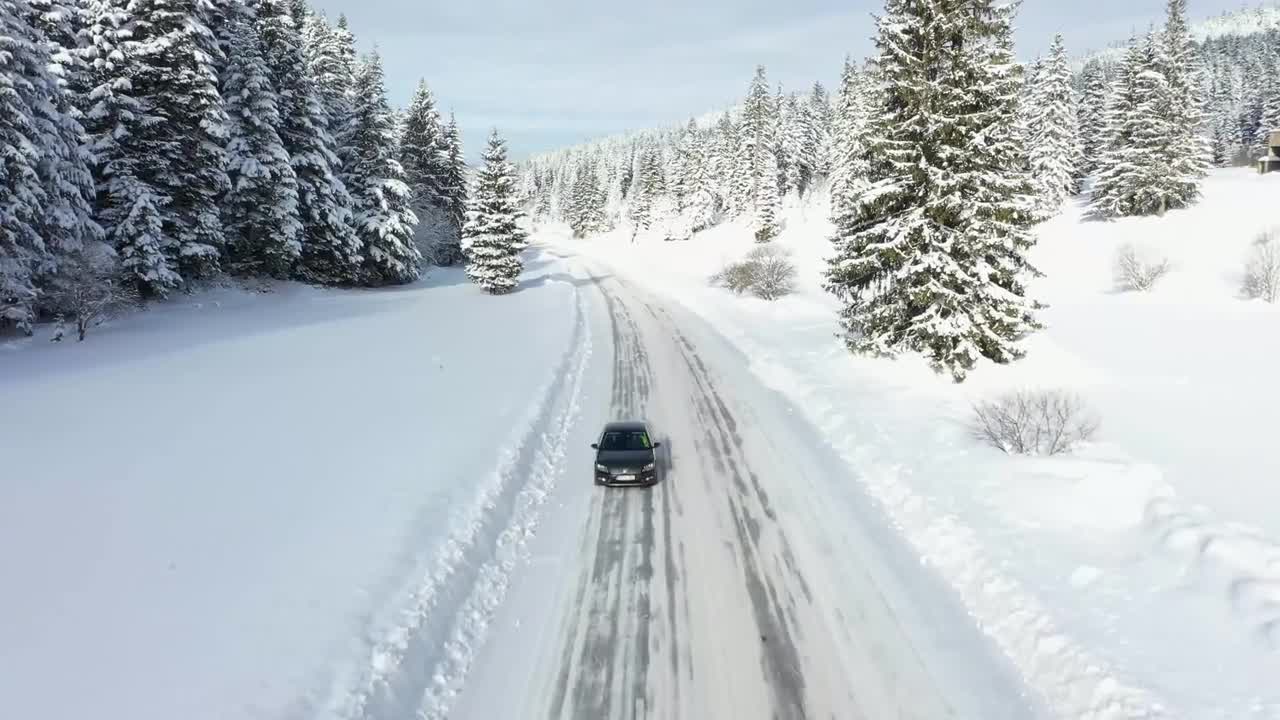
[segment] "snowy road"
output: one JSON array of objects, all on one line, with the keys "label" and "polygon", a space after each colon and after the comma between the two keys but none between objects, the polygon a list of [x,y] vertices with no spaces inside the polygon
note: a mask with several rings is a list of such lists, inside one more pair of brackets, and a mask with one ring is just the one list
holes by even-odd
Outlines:
[{"label": "snowy road", "polygon": [[[666,479],[654,489],[603,489],[590,486],[590,450],[569,454],[562,492],[584,497],[543,522],[560,527],[558,547],[543,545],[537,582],[515,580],[509,614],[543,626],[533,639],[498,620],[484,655],[463,691],[453,717],[642,718],[1020,718],[1032,716],[1018,686],[964,617],[910,558],[885,542],[884,528],[833,528],[813,481],[847,471],[790,407],[750,379],[744,363],[708,326],[611,275],[569,259],[574,284],[597,306],[598,337],[609,338],[613,351],[596,350],[610,377],[599,394],[601,418],[586,412],[582,437],[599,429],[591,421],[644,417],[664,443]],[[532,674],[523,691],[495,695],[492,690],[525,673]]]}]

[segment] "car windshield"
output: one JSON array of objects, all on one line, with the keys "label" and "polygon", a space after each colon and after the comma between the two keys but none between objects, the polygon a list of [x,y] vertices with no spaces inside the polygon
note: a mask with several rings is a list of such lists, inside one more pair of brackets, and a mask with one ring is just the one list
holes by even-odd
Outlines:
[{"label": "car windshield", "polygon": [[651,449],[650,439],[645,431],[612,431],[605,433],[599,445],[599,449],[603,451],[637,451]]}]

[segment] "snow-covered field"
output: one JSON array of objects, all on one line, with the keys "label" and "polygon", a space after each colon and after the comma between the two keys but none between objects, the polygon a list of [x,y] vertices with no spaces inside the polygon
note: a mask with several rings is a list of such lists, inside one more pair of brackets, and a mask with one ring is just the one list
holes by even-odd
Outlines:
[{"label": "snow-covered field", "polygon": [[467,648],[509,569],[504,557],[537,519],[536,509],[576,408],[565,403],[585,361],[585,326],[574,288],[533,267],[521,292],[501,299],[482,296],[458,270],[439,271],[412,287],[386,291],[336,292],[283,284],[268,296],[227,288],[173,301],[96,330],[85,343],[46,343],[44,334],[0,347],[0,406],[6,419],[0,438],[0,705],[3,718],[128,718],[132,720],[266,717],[371,716],[389,686],[418,702],[432,678],[446,686],[465,670]]},{"label": "snow-covered field", "polygon": [[[1214,172],[1199,206],[1158,218],[1099,223],[1086,220],[1075,206],[1042,227],[1033,261],[1047,276],[1032,285],[1049,328],[1028,343],[1029,358],[1013,367],[981,367],[963,387],[936,377],[915,360],[882,361],[851,358],[835,336],[834,303],[819,287],[829,228],[823,206],[790,207],[780,245],[790,248],[800,272],[798,293],[772,304],[709,287],[706,278],[753,246],[747,228],[723,226],[681,244],[642,237],[632,245],[628,229],[580,242],[557,226],[542,228],[535,240],[592,257],[703,316],[741,349],[760,380],[788,394],[829,440],[923,558],[953,586],[976,619],[1055,712],[1064,717],[1280,718],[1280,492],[1275,419],[1280,383],[1280,307],[1240,299],[1240,273],[1249,246],[1271,223],[1280,177],[1260,177],[1244,169]],[[1011,459],[975,441],[966,427],[972,403],[1009,388],[1058,387],[1078,393],[1103,420],[1098,440],[1069,459]],[[1113,254],[1125,242],[1149,246],[1168,256],[1175,269],[1149,294],[1118,293],[1112,278]]]}]

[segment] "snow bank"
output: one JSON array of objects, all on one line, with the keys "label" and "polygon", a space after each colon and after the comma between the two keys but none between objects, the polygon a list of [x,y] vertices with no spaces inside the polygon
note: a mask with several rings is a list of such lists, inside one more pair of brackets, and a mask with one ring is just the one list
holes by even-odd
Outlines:
[{"label": "snow bank", "polygon": [[[974,615],[1053,710],[1068,717],[1280,718],[1280,553],[1280,457],[1274,453],[1280,318],[1276,307],[1239,299],[1240,273],[1250,242],[1273,220],[1267,210],[1280,187],[1280,178],[1223,170],[1210,177],[1201,205],[1163,217],[1092,223],[1075,207],[1043,227],[1033,261],[1046,275],[1032,290],[1051,306],[1043,316],[1049,327],[1028,344],[1029,358],[1011,367],[982,366],[963,387],[935,376],[916,358],[882,361],[851,358],[836,338],[835,302],[820,289],[829,228],[824,207],[788,207],[783,237],[802,273],[798,294],[771,304],[707,287],[708,276],[752,246],[749,229],[727,225],[683,243],[625,242],[626,232],[577,242],[551,227],[541,239],[590,254],[699,312],[743,350],[760,380],[790,395],[847,459],[851,472],[878,500],[919,552],[954,587]],[[1103,419],[1099,440],[1073,458],[1011,459],[974,441],[966,427],[972,402],[1006,390],[1027,387],[1065,388],[1079,393]],[[1128,242],[1156,248],[1175,268],[1150,294],[1117,293],[1112,276],[1115,251]]]},{"label": "snow bank", "polygon": [[[456,270],[441,271],[417,285],[394,290],[336,292],[283,284],[267,295],[224,289],[167,304],[103,327],[84,343],[12,342],[0,354],[0,402],[10,420],[0,438],[5,476],[0,486],[0,689],[6,716],[56,719],[94,716],[139,718],[314,717],[369,687],[392,688],[409,660],[430,667],[465,659],[465,641],[441,647],[498,595],[507,547],[536,521],[539,490],[554,478],[556,428],[574,409],[552,398],[580,360],[566,351],[582,340],[574,289],[543,268],[533,268],[522,291],[502,299],[483,296]],[[439,641],[417,656],[425,626],[439,629]],[[465,665],[440,674],[460,678]]]}]

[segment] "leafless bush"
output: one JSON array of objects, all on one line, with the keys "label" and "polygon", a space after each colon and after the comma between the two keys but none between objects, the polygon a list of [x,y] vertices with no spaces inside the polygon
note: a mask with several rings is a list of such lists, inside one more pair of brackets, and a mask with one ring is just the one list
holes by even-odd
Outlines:
[{"label": "leafless bush", "polygon": [[1081,443],[1091,439],[1099,427],[1098,419],[1085,408],[1083,402],[1076,396],[1060,390],[1023,391],[1010,393],[975,405],[972,421],[972,431],[976,438],[1008,454],[1052,456],[1069,452]]},{"label": "leafless bush", "polygon": [[1115,279],[1119,288],[1129,291],[1148,291],[1173,268],[1170,262],[1166,257],[1153,251],[1140,248],[1132,244],[1126,244],[1117,253],[1115,263]]},{"label": "leafless bush", "polygon": [[724,287],[737,294],[749,293],[766,300],[775,300],[793,291],[796,269],[783,250],[765,244],[752,250],[744,260],[729,263],[718,273],[711,278],[711,283]]},{"label": "leafless bush", "polygon": [[97,325],[114,313],[139,302],[138,294],[132,285],[121,282],[111,266],[79,256],[75,256],[67,260],[56,283],[50,289],[47,300],[52,311],[75,324],[79,341],[83,341],[89,329]]},{"label": "leafless bush", "polygon": [[784,253],[768,247],[761,247],[754,250],[748,260],[756,265],[756,281],[752,289],[755,295],[763,299],[772,301],[789,294],[794,290],[794,283],[797,272],[795,267]]},{"label": "leafless bush", "polygon": [[1244,274],[1243,291],[1246,297],[1253,299],[1262,299],[1270,303],[1276,303],[1280,298],[1280,241],[1274,232],[1266,232],[1258,237],[1246,263]]}]

